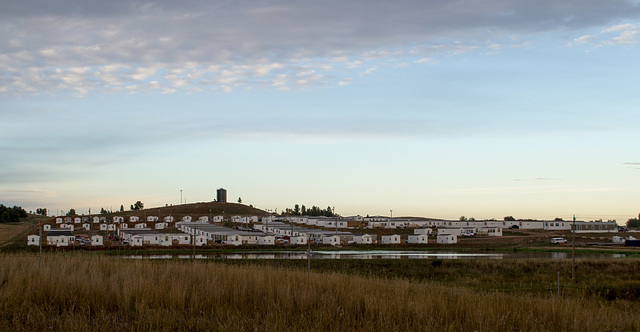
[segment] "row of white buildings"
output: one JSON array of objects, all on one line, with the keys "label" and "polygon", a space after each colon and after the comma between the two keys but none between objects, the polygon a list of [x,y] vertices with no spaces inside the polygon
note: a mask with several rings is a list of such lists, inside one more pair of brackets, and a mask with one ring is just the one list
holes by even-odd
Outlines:
[{"label": "row of white buildings", "polygon": [[[189,245],[203,246],[212,242],[230,245],[275,245],[277,237],[286,237],[290,244],[299,245],[306,245],[309,239],[314,242],[335,246],[352,243],[359,244],[368,244],[377,243],[377,236],[372,234],[354,234],[347,232],[332,232],[314,229],[292,228],[288,225],[280,223],[268,228],[262,227],[267,233],[258,232],[242,231],[206,223],[192,222],[182,222],[177,225],[181,233],[164,233],[148,228],[142,228],[118,229],[118,235],[123,242],[132,246],[158,245],[162,246]],[[61,228],[57,229],[49,229],[44,235],[44,245],[62,247],[71,246],[82,240],[68,228]],[[408,236],[407,243],[418,244],[428,244],[428,234],[414,234]],[[400,234],[381,235],[380,244],[401,244]],[[102,235],[97,234],[87,238],[83,244],[94,246],[101,246],[105,243]],[[457,242],[457,234],[440,234],[437,239],[437,243],[448,244]],[[26,240],[28,245],[39,246],[40,237],[36,235],[29,235]]]},{"label": "row of white buildings", "polygon": [[[349,229],[365,228],[372,229],[382,228],[387,229],[418,228],[453,228],[476,229],[478,234],[482,233],[484,229],[497,229],[514,228],[530,230],[546,230],[553,231],[572,230],[573,222],[560,220],[549,221],[527,220],[502,221],[492,220],[477,221],[475,220],[463,221],[439,220],[404,218],[393,218],[378,216],[370,217],[354,216],[343,218],[300,216],[283,216],[282,219],[295,224],[326,228]],[[127,223],[172,223],[177,221],[170,215],[162,218],[155,216],[147,216],[144,220],[137,216],[114,216],[110,218],[97,216],[91,217],[56,217],[56,224],[86,224],[91,222],[95,224],[108,223],[118,224]],[[618,226],[615,222],[592,222],[576,221],[576,232],[617,232]],[[242,224],[268,223],[276,221],[277,217],[271,215],[262,217],[254,216],[232,216],[229,221]],[[222,215],[216,216],[200,216],[195,221],[206,223],[210,222],[219,223],[225,221]],[[183,216],[179,222],[191,222],[195,219],[190,216]],[[156,229],[163,229],[162,225]],[[141,227],[146,229],[146,225]]]},{"label": "row of white buildings", "polygon": [[[106,223],[113,223],[117,224],[122,223],[135,223],[146,222],[150,223],[165,222],[167,223],[176,221],[174,216],[169,215],[162,218],[162,220],[157,216],[147,216],[146,219],[135,216],[124,217],[122,216],[114,216],[111,218],[95,216],[93,217],[64,217],[66,218],[58,217],[56,219],[56,224],[77,224],[90,223],[90,221],[95,224]],[[231,219],[245,220],[249,220],[252,222],[258,222],[258,216],[250,217],[245,217],[235,216]],[[223,215],[218,215],[211,218],[213,222],[223,222]],[[210,216],[201,216],[196,220],[203,222],[209,222]],[[183,216],[180,221],[186,222],[190,222],[194,219],[190,216]]]},{"label": "row of white buildings", "polygon": [[[477,221],[473,220],[469,221],[426,220],[418,220],[407,218],[364,217],[362,219],[370,229],[379,228],[395,229],[398,228],[423,228],[428,227],[441,229],[442,228],[451,228],[476,229],[478,234],[483,233],[483,230],[513,228],[529,230],[545,230],[554,231],[573,230],[573,221],[555,220],[551,221],[535,220],[526,220],[504,221],[491,220]],[[606,222],[599,221],[595,222],[575,221],[577,233],[596,232],[618,232],[618,224],[612,221]],[[348,218],[359,218],[357,216]]]},{"label": "row of white buildings", "polygon": [[[51,229],[44,234],[45,243],[43,241],[43,245],[53,246],[60,247],[64,247],[72,245],[76,243],[78,237],[72,233],[72,231],[67,228],[60,228],[58,229]],[[87,238],[85,243],[94,246],[102,246],[104,243],[104,239],[102,235],[97,234]],[[40,245],[40,235],[29,235],[27,238],[27,245],[38,246]]]}]

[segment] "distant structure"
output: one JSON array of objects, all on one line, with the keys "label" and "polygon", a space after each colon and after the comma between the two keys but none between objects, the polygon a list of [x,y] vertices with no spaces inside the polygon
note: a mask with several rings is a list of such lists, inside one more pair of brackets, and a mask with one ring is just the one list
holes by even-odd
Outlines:
[{"label": "distant structure", "polygon": [[227,202],[227,190],[223,188],[219,188],[221,189],[217,189],[217,202]]}]

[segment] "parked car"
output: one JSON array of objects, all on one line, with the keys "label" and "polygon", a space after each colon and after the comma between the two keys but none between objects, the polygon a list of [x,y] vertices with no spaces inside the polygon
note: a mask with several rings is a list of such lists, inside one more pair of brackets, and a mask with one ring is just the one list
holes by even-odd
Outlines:
[{"label": "parked car", "polygon": [[512,225],[508,228],[511,229],[519,229],[519,226],[517,225]]},{"label": "parked car", "polygon": [[552,238],[551,241],[552,244],[566,244],[567,242],[567,240],[561,237],[555,237],[557,238]]}]

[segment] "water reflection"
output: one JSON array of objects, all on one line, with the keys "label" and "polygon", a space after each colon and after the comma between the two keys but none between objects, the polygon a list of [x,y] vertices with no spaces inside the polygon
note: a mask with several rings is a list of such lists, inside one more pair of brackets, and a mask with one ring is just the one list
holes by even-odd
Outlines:
[{"label": "water reflection", "polygon": [[443,251],[436,251],[432,252],[428,251],[315,251],[313,254],[313,258],[327,259],[401,259],[405,258],[412,259],[448,259],[471,258],[478,258],[501,259],[505,256],[501,253],[492,254],[474,253],[442,252]]},{"label": "water reflection", "polygon": [[[441,251],[393,251],[389,250],[369,251],[355,251],[346,250],[342,251],[312,251],[312,259],[441,259],[502,259],[506,258],[517,259],[537,258],[560,259],[566,259],[571,257],[570,253],[562,252],[532,253],[523,252],[509,253],[465,253]],[[199,254],[195,255],[195,259],[307,259],[307,253],[300,251],[271,251],[269,252],[249,252],[221,253]],[[171,255],[173,254],[155,255],[136,255],[122,256],[127,259],[193,259],[194,255],[187,254]],[[626,254],[576,254],[576,258],[619,258],[626,257]]]}]

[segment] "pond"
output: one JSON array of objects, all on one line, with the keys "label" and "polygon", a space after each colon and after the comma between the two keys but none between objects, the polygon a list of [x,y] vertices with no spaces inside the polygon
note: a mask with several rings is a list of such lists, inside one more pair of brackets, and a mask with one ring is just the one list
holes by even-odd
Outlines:
[{"label": "pond", "polygon": [[[405,251],[385,250],[361,251],[357,250],[331,251],[320,251],[312,251],[311,259],[527,259],[532,258],[565,259],[571,258],[571,253],[565,252],[521,252],[487,253],[466,253],[447,251]],[[263,252],[246,252],[218,253],[196,254],[194,259],[307,259],[307,252],[299,251],[267,251]],[[192,259],[195,255],[189,254],[138,254],[136,255],[126,255],[122,258],[133,259]],[[617,253],[613,254],[595,253],[576,253],[576,258],[622,258],[628,255]]]}]

